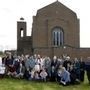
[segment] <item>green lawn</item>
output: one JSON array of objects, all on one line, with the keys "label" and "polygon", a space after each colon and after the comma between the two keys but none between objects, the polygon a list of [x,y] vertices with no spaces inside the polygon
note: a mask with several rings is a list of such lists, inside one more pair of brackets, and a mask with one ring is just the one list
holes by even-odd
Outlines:
[{"label": "green lawn", "polygon": [[86,78],[85,82],[79,85],[68,86],[64,86],[57,84],[59,83],[52,82],[54,83],[48,82],[43,83],[45,82],[38,82],[23,80],[15,79],[7,78],[3,78],[5,79],[0,79],[0,90],[90,90],[90,84],[89,86]]}]

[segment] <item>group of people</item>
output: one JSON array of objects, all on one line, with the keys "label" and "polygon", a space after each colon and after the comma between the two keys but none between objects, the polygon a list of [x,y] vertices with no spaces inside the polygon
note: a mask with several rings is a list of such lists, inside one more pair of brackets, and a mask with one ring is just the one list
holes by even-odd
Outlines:
[{"label": "group of people", "polygon": [[[7,55],[3,57],[2,58],[0,62],[1,63],[0,66],[0,76],[3,77],[6,75],[10,77],[17,78],[22,78],[32,81],[32,80],[39,81],[45,81],[43,82],[50,81],[55,81],[59,83],[60,84],[64,85],[64,86],[72,84],[81,84],[79,83],[84,82],[84,74],[86,69],[88,77],[89,83],[90,81],[90,69],[89,62],[87,62],[87,63],[82,60],[82,58],[78,59],[79,58],[73,58],[75,59],[71,60],[70,56],[66,55],[66,56],[59,57],[55,56],[51,59],[49,57],[45,56],[42,57],[39,55],[34,54],[33,56],[27,55],[24,56],[24,55],[19,56],[15,55],[12,56],[10,53],[9,55]],[[88,59],[89,59],[90,59],[89,57]],[[90,61],[88,60],[86,60],[88,61]]]}]

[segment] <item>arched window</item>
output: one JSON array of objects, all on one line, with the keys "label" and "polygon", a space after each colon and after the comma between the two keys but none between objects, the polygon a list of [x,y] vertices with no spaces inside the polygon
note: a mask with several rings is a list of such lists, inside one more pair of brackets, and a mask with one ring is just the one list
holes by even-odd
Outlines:
[{"label": "arched window", "polygon": [[58,27],[56,27],[53,29],[52,36],[52,40],[53,46],[62,46],[64,41],[63,37],[64,39],[64,34],[62,28]]},{"label": "arched window", "polygon": [[20,30],[20,36],[23,37],[24,37],[24,31],[22,27]]}]

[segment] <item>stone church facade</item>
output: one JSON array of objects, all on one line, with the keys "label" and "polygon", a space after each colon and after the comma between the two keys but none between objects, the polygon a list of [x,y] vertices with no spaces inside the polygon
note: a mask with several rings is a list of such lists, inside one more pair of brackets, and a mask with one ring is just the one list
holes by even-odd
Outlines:
[{"label": "stone church facade", "polygon": [[27,30],[27,26],[25,20],[24,22],[22,17],[21,20],[17,22],[17,53],[20,54],[40,54],[42,56],[48,56],[53,57],[54,55],[59,56],[64,55],[62,54],[67,54],[71,56],[72,57],[79,57],[83,56],[84,57],[88,57],[90,54],[90,49],[88,48],[80,48],[80,23],[78,18],[77,17],[76,13],[71,10],[67,7],[62,4],[58,1],[55,2],[45,7],[38,10],[36,16],[33,16],[32,32],[31,36],[26,36]]}]

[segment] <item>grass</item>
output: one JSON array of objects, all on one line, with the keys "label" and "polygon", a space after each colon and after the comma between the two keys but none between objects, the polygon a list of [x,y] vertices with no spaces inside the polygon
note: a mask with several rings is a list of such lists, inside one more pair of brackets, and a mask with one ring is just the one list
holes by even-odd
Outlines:
[{"label": "grass", "polygon": [[79,85],[75,85],[65,86],[59,85],[58,83],[54,82],[39,82],[31,81],[23,80],[8,78],[2,78],[4,79],[0,79],[0,90],[90,90],[90,85],[88,85],[88,82],[86,78],[85,81],[85,82]]},{"label": "grass", "polygon": [[85,74],[85,79],[84,83],[79,84],[81,85],[76,85],[64,86],[57,84],[59,83],[53,82],[38,82],[23,80],[9,78],[6,78],[0,79],[0,90],[90,90],[90,84],[89,86],[88,81],[86,76]]}]

